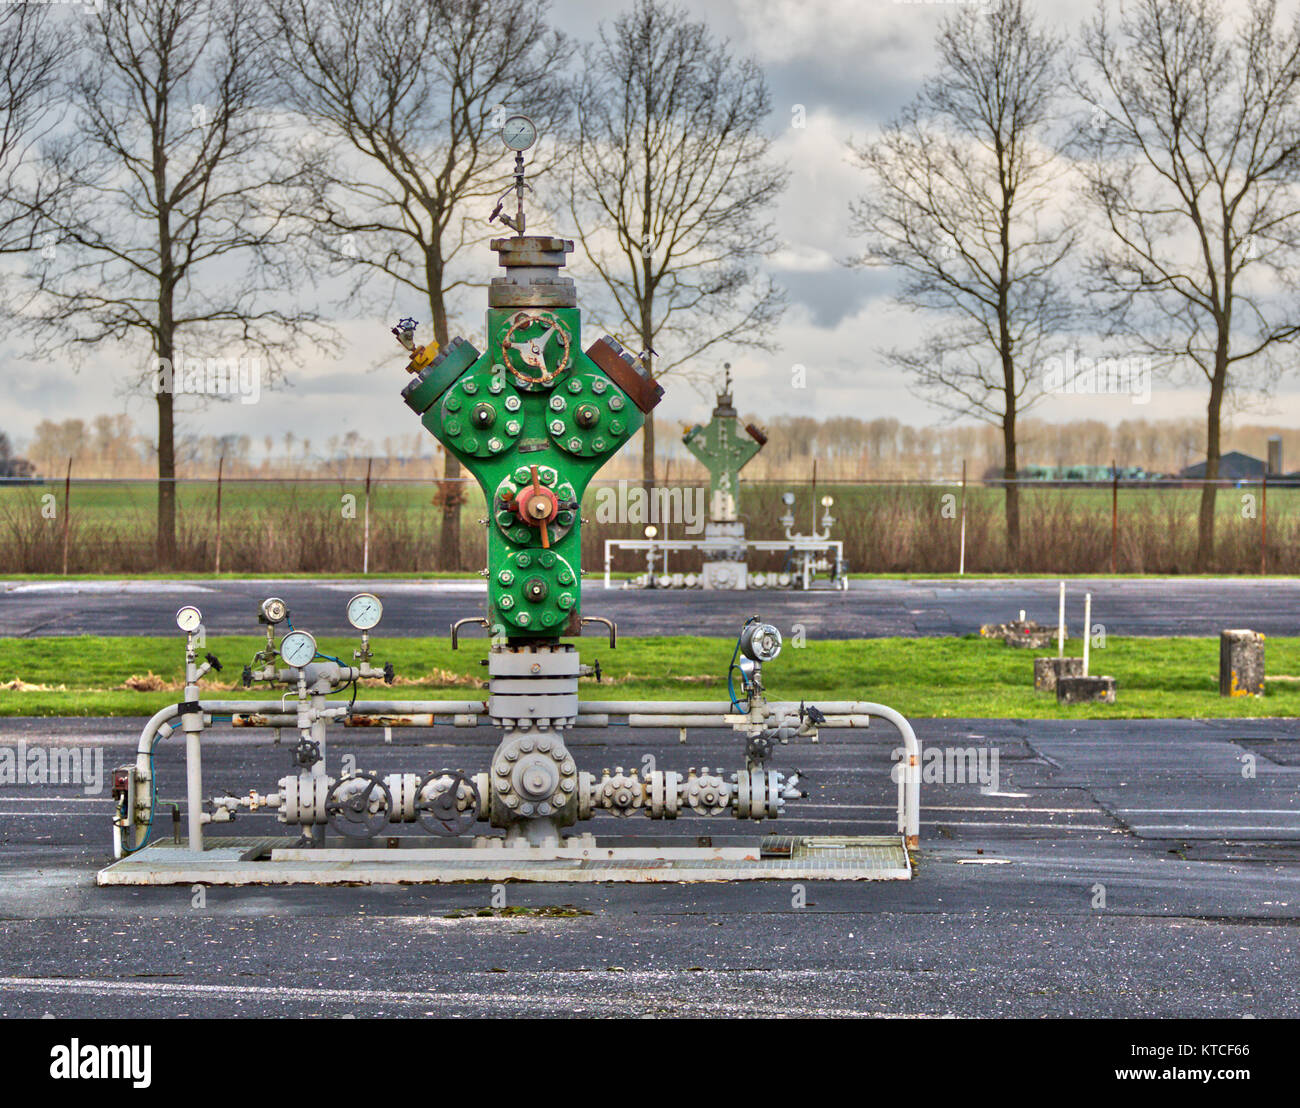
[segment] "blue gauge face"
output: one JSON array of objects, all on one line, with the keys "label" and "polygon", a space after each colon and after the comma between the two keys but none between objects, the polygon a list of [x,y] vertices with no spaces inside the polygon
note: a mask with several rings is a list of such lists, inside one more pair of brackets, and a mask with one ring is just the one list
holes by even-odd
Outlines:
[{"label": "blue gauge face", "polygon": [[372,594],[364,593],[354,596],[349,602],[347,608],[347,617],[352,626],[360,630],[369,630],[378,624],[382,615],[382,605],[379,599]]},{"label": "blue gauge face", "polygon": [[310,663],[315,658],[317,651],[315,639],[311,634],[305,631],[293,631],[283,637],[280,646],[280,654],[283,661],[289,666],[295,668],[302,668]]}]

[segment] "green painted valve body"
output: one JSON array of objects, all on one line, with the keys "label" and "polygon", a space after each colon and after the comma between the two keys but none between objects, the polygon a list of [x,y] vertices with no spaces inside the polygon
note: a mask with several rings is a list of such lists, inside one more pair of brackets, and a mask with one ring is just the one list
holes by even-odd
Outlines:
[{"label": "green painted valve body", "polygon": [[663,393],[613,338],[602,337],[584,353],[580,346],[580,318],[573,281],[558,274],[574,243],[557,238],[520,236],[491,242],[508,274],[491,281],[486,321],[487,351],[481,354],[464,339],[454,339],[403,391],[404,402],[422,417],[423,425],[478,479],[488,506],[488,621],[493,634],[512,642],[545,641],[580,632],[581,527],[580,504],[591,478],[638,430]]},{"label": "green painted valve body", "polygon": [[766,435],[752,424],[742,426],[732,400],[729,375],[727,383],[717,397],[717,402],[709,424],[692,426],[683,435],[683,444],[705,467],[710,475],[710,522],[731,522],[736,520],[739,472],[757,453],[766,442]]}]

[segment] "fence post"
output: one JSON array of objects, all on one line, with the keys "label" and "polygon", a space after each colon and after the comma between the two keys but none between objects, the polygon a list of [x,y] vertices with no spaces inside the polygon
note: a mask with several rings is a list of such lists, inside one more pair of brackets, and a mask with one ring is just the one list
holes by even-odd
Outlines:
[{"label": "fence post", "polygon": [[219,459],[216,489],[216,518],[215,555],[214,574],[219,575],[221,570],[222,522],[222,494],[224,459],[224,453]]},{"label": "fence post", "polygon": [[363,575],[368,574],[370,535],[370,501],[373,458],[368,458],[365,488],[363,546]]},{"label": "fence post", "polygon": [[1119,482],[1118,471],[1114,458],[1112,464],[1112,532],[1110,570],[1112,575],[1116,574],[1117,568],[1118,522],[1118,496]]},{"label": "fence post", "polygon": [[1261,490],[1261,549],[1260,574],[1265,575],[1267,570],[1267,466],[1262,477]]},{"label": "fence post", "polygon": [[62,535],[62,575],[67,576],[68,572],[69,550],[70,495],[70,480],[73,461],[69,456],[65,478],[65,494]]},{"label": "fence post", "polygon": [[966,540],[966,511],[965,507],[967,476],[967,462],[963,458],[962,467],[960,502],[960,543],[959,566],[959,576],[964,575]]}]

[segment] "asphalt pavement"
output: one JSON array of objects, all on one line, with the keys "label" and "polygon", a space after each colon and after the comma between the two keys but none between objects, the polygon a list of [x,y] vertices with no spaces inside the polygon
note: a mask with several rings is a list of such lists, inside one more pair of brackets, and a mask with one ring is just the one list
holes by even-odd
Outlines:
[{"label": "asphalt pavement", "polygon": [[[115,635],[174,635],[174,612],[184,604],[198,605],[212,634],[256,633],[258,604],[272,594],[288,601],[295,624],[322,635],[351,633],[344,616],[347,599],[357,591],[375,591],[386,605],[378,636],[443,636],[455,619],[483,615],[486,595],[482,581],[357,580],[195,580],[0,581],[0,636]],[[1057,581],[1037,578],[852,581],[847,592],[768,590],[735,591],[604,589],[597,577],[584,583],[582,614],[614,619],[622,635],[715,635],[728,638],[750,615],[758,614],[784,628],[800,625],[811,638],[858,638],[962,635],[978,632],[981,625],[1016,619],[1022,609],[1028,618],[1055,626],[1058,608]],[[1072,579],[1067,586],[1067,625],[1077,632],[1083,622],[1085,592],[1093,594],[1093,623],[1102,623],[1109,634],[1125,636],[1216,636],[1225,628],[1249,628],[1272,636],[1300,634],[1300,578]]]},{"label": "asphalt pavement", "polygon": [[[929,758],[916,875],[911,881],[648,885],[506,885],[495,891],[515,913],[487,915],[495,890],[483,885],[298,888],[97,888],[94,873],[109,861],[109,797],[82,784],[0,786],[0,1016],[568,1015],[1300,1016],[1300,731],[1292,721],[1044,721],[920,720],[914,722]],[[893,734],[883,726],[862,734],[825,733],[821,744],[783,747],[775,764],[803,770],[812,795],[775,826],[689,816],[671,824],[600,817],[596,835],[711,835],[888,833],[894,823]],[[355,750],[361,769],[481,768],[494,742],[489,730],[435,729],[337,735],[333,751]],[[667,768],[739,765],[741,752],[730,735],[648,731],[575,737],[571,745],[582,768],[640,764],[647,754]],[[130,759],[140,720],[0,720],[0,752],[73,747],[102,753],[103,770]],[[211,790],[268,789],[289,766],[289,749],[267,733],[212,730],[205,739],[205,780]],[[160,790],[169,799],[184,791],[182,745],[172,738],[159,747]],[[276,833],[274,816],[243,816],[230,832]],[[968,751],[984,774],[957,781]]]}]

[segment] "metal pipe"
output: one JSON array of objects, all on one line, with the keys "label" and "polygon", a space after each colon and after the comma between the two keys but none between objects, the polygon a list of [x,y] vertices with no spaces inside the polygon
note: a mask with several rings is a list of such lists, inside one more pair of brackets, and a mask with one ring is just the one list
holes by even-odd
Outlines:
[{"label": "metal pipe", "polygon": [[[415,700],[357,700],[351,706],[353,713],[359,715],[372,715],[389,714],[397,716],[408,715],[435,714],[439,716],[458,714],[486,714],[486,700]],[[257,700],[202,700],[202,711],[215,715],[228,715],[234,713],[248,713],[256,715],[286,715],[296,721],[297,717],[293,712],[278,711],[282,700],[276,698]],[[335,706],[346,706],[340,700]]]},{"label": "metal pipe", "polygon": [[1063,579],[1059,584],[1058,617],[1058,659],[1064,658],[1065,632],[1065,583]]},{"label": "metal pipe", "polygon": [[203,851],[202,775],[200,747],[201,741],[201,731],[194,730],[186,732],[186,756],[188,847],[192,851]]},{"label": "metal pipe", "polygon": [[[730,728],[734,726],[732,722],[718,715],[692,715],[644,713],[629,713],[626,718],[627,726],[635,728]],[[865,714],[828,714],[819,726],[834,728],[866,728],[870,726],[869,717]],[[777,718],[790,721],[791,726],[798,726],[797,716]],[[770,721],[764,720],[764,726]]]},{"label": "metal pipe", "polygon": [[[579,713],[600,712],[614,716],[635,714],[684,715],[722,715],[744,717],[746,713],[738,713],[729,701],[598,701],[579,702]],[[848,701],[818,701],[815,706],[828,716],[869,715],[872,702]],[[767,702],[765,718],[773,715],[798,718],[800,702]]]},{"label": "metal pipe", "polygon": [[[892,724],[903,739],[907,761],[899,783],[899,828],[911,846],[919,841],[920,776],[920,744],[906,718],[892,708],[872,702],[832,701],[818,704],[830,726],[862,727],[874,716]],[[728,701],[595,701],[579,704],[579,727],[609,726],[611,716],[639,716],[637,725],[675,727],[720,725],[719,716],[738,716]],[[420,717],[487,715],[484,701],[357,701],[353,708],[358,717],[386,715],[398,719],[359,721],[354,726],[425,725]],[[278,703],[273,700],[201,700],[199,709],[206,716],[247,714],[250,718],[240,726],[294,726],[297,715],[264,710]],[[201,732],[188,732],[186,750],[191,847],[201,849]],[[143,726],[137,749],[137,769],[150,774],[150,752],[159,728],[177,716],[179,706],[172,704],[160,710]],[[798,718],[800,705],[794,702],[767,703],[765,715],[758,722]],[[1090,594],[1086,602],[1090,613]]]},{"label": "metal pipe", "polygon": [[1091,633],[1091,593],[1085,593],[1085,628],[1083,646],[1083,676],[1087,677],[1089,673],[1090,645]]},{"label": "metal pipe", "polygon": [[178,704],[171,704],[160,710],[146,722],[137,745],[137,756],[136,763],[138,773],[149,775],[149,761],[154,739],[159,728],[165,723],[175,718],[178,713]]}]

